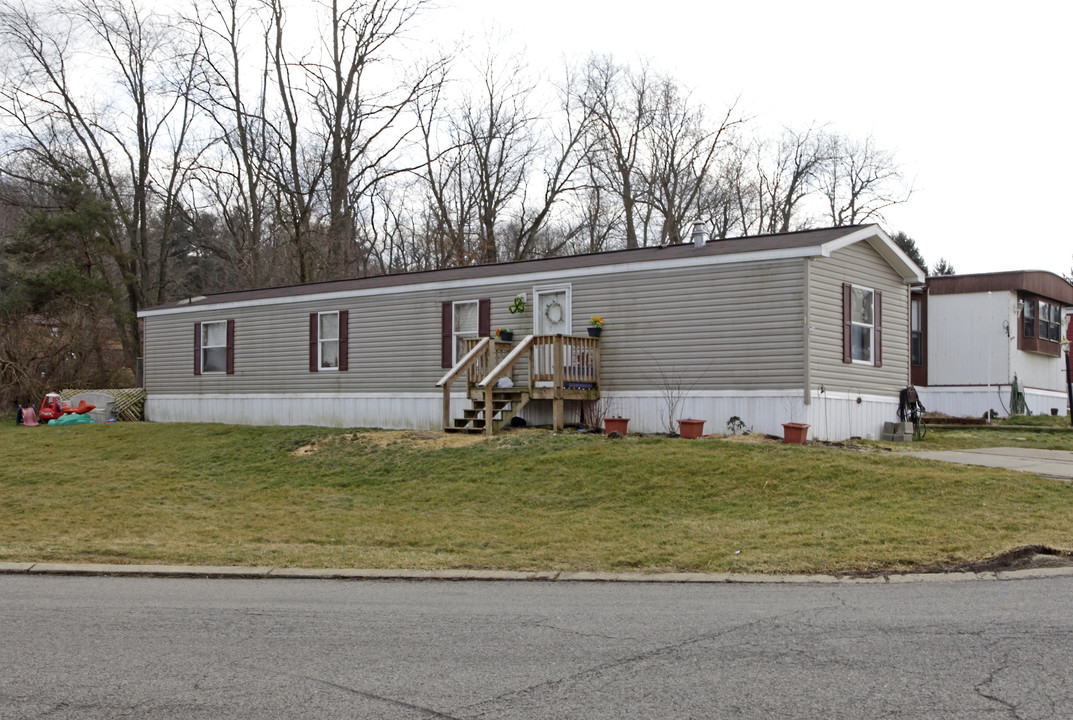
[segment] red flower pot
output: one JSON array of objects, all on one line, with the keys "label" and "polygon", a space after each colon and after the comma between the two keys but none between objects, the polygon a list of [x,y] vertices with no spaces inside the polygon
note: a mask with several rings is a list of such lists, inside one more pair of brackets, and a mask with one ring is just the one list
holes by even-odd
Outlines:
[{"label": "red flower pot", "polygon": [[702,437],[703,433],[704,420],[692,419],[678,419],[679,429],[679,433],[682,438],[691,439]]},{"label": "red flower pot", "polygon": [[628,418],[604,418],[604,425],[605,433],[617,432],[621,435],[627,435],[627,430]]},{"label": "red flower pot", "polygon": [[784,443],[793,444],[806,444],[808,430],[810,426],[809,424],[793,423],[783,423],[784,433]]}]

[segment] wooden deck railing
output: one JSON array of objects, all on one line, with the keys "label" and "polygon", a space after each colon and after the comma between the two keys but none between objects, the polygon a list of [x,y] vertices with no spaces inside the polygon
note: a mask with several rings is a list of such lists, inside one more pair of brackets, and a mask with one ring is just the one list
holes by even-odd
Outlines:
[{"label": "wooden deck railing", "polygon": [[600,350],[599,339],[590,337],[555,335],[535,336],[530,355],[530,387],[549,386],[553,388],[598,389],[600,385]]}]

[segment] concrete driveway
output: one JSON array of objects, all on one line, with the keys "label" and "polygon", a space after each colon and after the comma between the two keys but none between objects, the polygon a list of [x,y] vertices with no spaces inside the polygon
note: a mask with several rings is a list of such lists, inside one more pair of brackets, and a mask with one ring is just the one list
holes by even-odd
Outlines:
[{"label": "concrete driveway", "polygon": [[1009,469],[1069,480],[1073,479],[1073,451],[1032,449],[1000,447],[947,451],[911,452],[914,457],[954,463]]}]

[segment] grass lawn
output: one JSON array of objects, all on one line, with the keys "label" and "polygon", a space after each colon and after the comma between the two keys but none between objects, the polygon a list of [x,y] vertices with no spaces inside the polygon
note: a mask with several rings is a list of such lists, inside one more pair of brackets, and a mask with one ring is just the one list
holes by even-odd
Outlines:
[{"label": "grass lawn", "polygon": [[[1017,546],[1034,544],[1073,549],[1073,485],[1028,474],[929,462],[867,446],[858,449],[632,436],[620,439],[532,430],[508,433],[490,440],[427,433],[136,423],[29,429],[0,423],[0,561],[226,564],[318,567],[787,572],[811,572],[925,568],[980,560]],[[934,431],[917,448],[1011,444],[1037,448],[1036,435],[1055,435],[1046,446],[1073,449],[1073,433],[1016,431],[998,442],[947,434],[985,431]]]},{"label": "grass lawn", "polygon": [[1068,416],[1033,415],[1029,416],[1018,416],[994,421],[991,426],[979,426],[956,428],[949,428],[932,423],[923,441],[908,443],[880,443],[885,447],[895,450],[945,450],[963,448],[994,447],[1016,447],[1046,449],[1073,450],[1073,433]]}]

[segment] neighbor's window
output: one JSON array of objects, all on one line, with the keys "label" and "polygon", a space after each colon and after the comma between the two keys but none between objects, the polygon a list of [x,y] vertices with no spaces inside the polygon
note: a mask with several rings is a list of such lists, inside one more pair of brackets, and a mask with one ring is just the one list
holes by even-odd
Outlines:
[{"label": "neighbor's window", "polygon": [[1032,338],[1036,337],[1036,314],[1037,304],[1034,298],[1024,299],[1023,312],[1023,335],[1027,338]]},{"label": "neighbor's window", "polygon": [[338,312],[323,312],[318,315],[319,332],[318,336],[319,356],[319,366],[321,370],[339,369],[339,342],[340,336],[339,332],[340,320]]},{"label": "neighbor's window", "polygon": [[1060,318],[1061,310],[1059,305],[1040,301],[1039,306],[1039,337],[1054,342],[1059,342],[1060,326],[1061,321]]},{"label": "neighbor's window", "polygon": [[853,286],[851,292],[851,322],[852,326],[851,345],[852,358],[853,362],[873,363],[874,303],[874,292],[869,289]]},{"label": "neighbor's window", "polygon": [[471,338],[479,336],[479,300],[457,302],[453,302],[453,318],[452,329],[454,353],[453,363],[457,363],[466,353],[464,338]]},{"label": "neighbor's window", "polygon": [[219,372],[224,374],[227,369],[227,321],[216,321],[214,322],[202,322],[201,327],[201,373],[207,373]]}]

